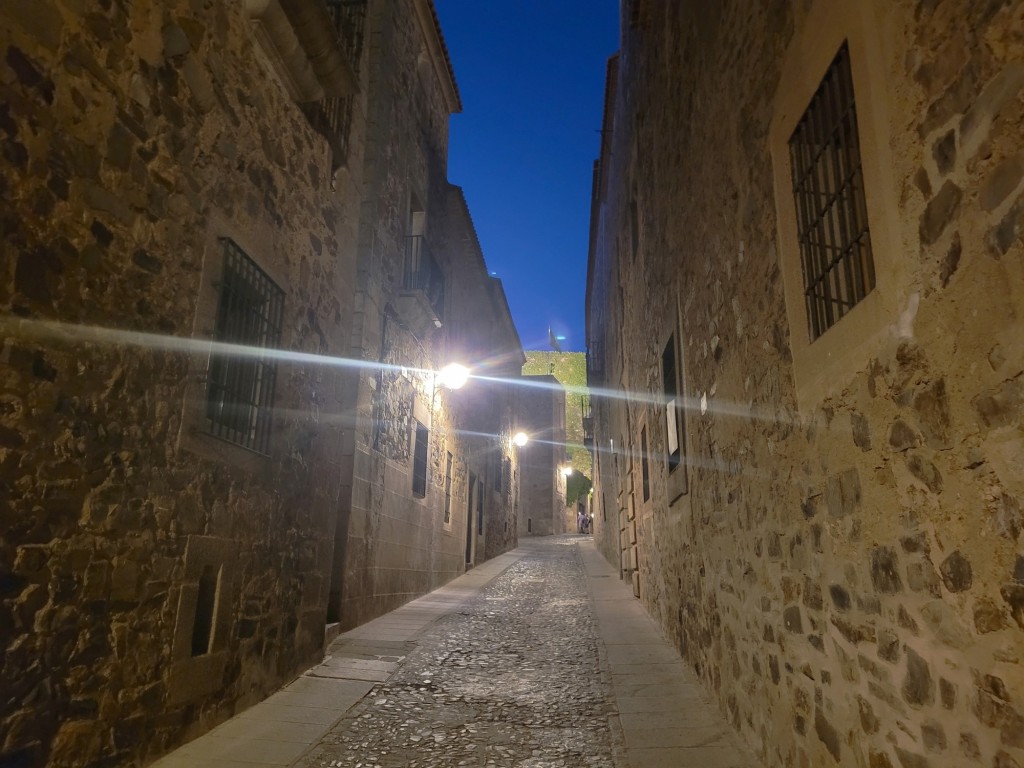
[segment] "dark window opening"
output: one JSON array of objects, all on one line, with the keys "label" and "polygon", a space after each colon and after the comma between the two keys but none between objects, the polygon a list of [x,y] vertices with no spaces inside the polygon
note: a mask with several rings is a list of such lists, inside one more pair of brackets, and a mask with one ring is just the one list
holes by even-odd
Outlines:
[{"label": "dark window opening", "polygon": [[444,523],[447,524],[451,521],[452,483],[453,455],[449,450],[446,460],[445,485]]},{"label": "dark window opening", "polygon": [[835,324],[874,288],[875,278],[866,206],[849,51],[845,42],[829,68],[789,141],[795,203],[809,335],[812,342]]},{"label": "dark window opening", "polygon": [[260,356],[254,348],[274,349],[279,345],[283,310],[283,292],[231,239],[223,238],[225,254],[214,333],[214,341],[240,346],[237,352],[214,352],[210,358],[206,398],[206,414],[210,432],[215,436],[261,454],[268,452],[277,363],[271,358]]},{"label": "dark window opening", "polygon": [[682,450],[682,421],[685,415],[679,400],[678,383],[678,371],[676,360],[675,340],[673,334],[669,339],[663,352],[662,358],[663,390],[665,401],[666,425],[666,449],[669,472],[673,471],[681,464]]},{"label": "dark window opening", "polygon": [[430,251],[426,237],[422,235],[407,236],[402,288],[406,290],[419,290],[423,292],[435,315],[440,319],[444,320],[445,286],[445,275],[439,264]]},{"label": "dark window opening", "polygon": [[629,4],[630,28],[634,29],[638,28],[642,25],[644,0],[632,0]]},{"label": "dark window opening", "polygon": [[502,461],[502,457],[499,452],[500,450],[500,441],[495,448],[495,452],[493,455],[493,462],[492,466],[494,490],[500,493],[503,488],[502,476],[503,472]]},{"label": "dark window opening", "polygon": [[649,465],[648,444],[646,426],[641,429],[641,463],[642,485],[642,497],[645,502],[650,499]]},{"label": "dark window opening", "polygon": [[476,495],[477,526],[478,535],[482,536],[484,532],[484,521],[483,514],[484,508],[483,501],[482,484]]},{"label": "dark window opening", "polygon": [[426,494],[427,459],[429,431],[424,425],[416,421],[416,428],[413,458],[412,493],[419,498],[424,498]]},{"label": "dark window opening", "polygon": [[199,579],[191,644],[191,653],[193,657],[208,654],[211,646],[216,608],[219,577],[219,569],[215,571],[212,565],[205,565]]},{"label": "dark window opening", "polygon": [[532,532],[532,518],[528,518],[528,532]]}]

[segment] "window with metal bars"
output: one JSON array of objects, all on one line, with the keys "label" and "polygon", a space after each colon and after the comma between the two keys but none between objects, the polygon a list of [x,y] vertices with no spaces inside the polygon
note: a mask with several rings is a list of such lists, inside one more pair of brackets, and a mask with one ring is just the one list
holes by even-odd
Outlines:
[{"label": "window with metal bars", "polygon": [[844,42],[789,140],[795,202],[809,334],[812,342],[835,324],[874,288],[875,278],[865,198],[849,50]]},{"label": "window with metal bars", "polygon": [[206,415],[210,434],[261,454],[268,453],[277,362],[260,354],[257,349],[276,349],[280,340],[284,293],[231,239],[223,238],[224,257],[214,334],[215,341],[238,346],[234,351],[217,351],[211,355],[207,378]]}]

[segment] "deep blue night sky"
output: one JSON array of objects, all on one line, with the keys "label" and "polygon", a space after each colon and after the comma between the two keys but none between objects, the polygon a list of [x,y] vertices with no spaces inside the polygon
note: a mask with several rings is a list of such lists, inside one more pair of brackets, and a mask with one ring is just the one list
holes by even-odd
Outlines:
[{"label": "deep blue night sky", "polygon": [[582,351],[585,347],[583,317],[592,165],[598,154],[606,61],[618,48],[618,0],[435,0],[463,102],[463,114],[452,115],[449,154],[449,180],[464,189],[489,269],[501,278],[525,349],[548,349],[548,326],[565,338],[562,349]]}]

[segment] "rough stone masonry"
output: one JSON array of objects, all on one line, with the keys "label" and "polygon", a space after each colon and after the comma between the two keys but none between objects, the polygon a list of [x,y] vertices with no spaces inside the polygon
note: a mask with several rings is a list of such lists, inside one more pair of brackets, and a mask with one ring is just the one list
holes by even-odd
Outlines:
[{"label": "rough stone masonry", "polygon": [[[592,382],[632,395],[596,400],[598,542],[608,558],[634,577],[641,598],[766,765],[903,767],[1024,766],[1024,240],[1024,3],[1012,1],[627,3],[622,51],[610,64],[603,147],[595,190],[595,237],[587,285]],[[808,337],[787,141],[843,42],[848,45],[876,282],[865,300],[813,343]],[[668,462],[666,368],[679,360],[684,471]]]}]

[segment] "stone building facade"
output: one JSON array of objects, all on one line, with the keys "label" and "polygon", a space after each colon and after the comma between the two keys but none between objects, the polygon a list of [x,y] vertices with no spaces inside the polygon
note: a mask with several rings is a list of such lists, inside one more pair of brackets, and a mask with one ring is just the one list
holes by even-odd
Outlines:
[{"label": "stone building facade", "polygon": [[1021,390],[1024,379],[1024,3],[957,0],[664,3],[625,2],[621,51],[609,61],[602,150],[594,182],[592,239],[587,289],[589,379],[594,397],[596,539],[766,766],[1024,766],[1024,437]]},{"label": "stone building facade", "polygon": [[560,470],[570,463],[566,445],[566,431],[565,390],[553,375],[524,375],[517,390],[515,408],[518,429],[528,434],[529,442],[518,448],[520,503],[518,519],[518,535],[548,535],[566,532],[565,496],[567,480]]},{"label": "stone building facade", "polygon": [[[472,445],[455,438],[473,416],[456,395],[435,387],[433,370],[464,341],[515,372],[523,356],[498,282],[488,277],[461,193],[444,178],[446,130],[454,89],[433,7],[428,1],[328,4],[315,0],[138,3],[44,1],[0,4],[0,145],[0,327],[0,763],[35,765],[143,764],[263,698],[322,656],[328,622],[363,620],[452,577],[466,568],[467,472],[482,473]],[[438,236],[440,278],[402,282],[409,249],[398,239],[413,187]],[[469,553],[477,561],[514,544],[514,491],[488,500],[485,534]],[[431,431],[423,498],[411,499],[403,452],[414,450],[410,419],[418,415]],[[430,334],[417,325],[451,289],[456,268],[477,297]],[[498,387],[486,403],[496,436],[511,419],[509,394]],[[371,555],[401,549],[419,572],[408,580]],[[353,515],[352,509],[386,503],[392,518]],[[339,571],[353,579],[347,593],[336,585]],[[358,610],[345,614],[341,596],[350,595]]]},{"label": "stone building facade", "polygon": [[[499,453],[508,456],[509,389],[474,378],[460,391],[445,389],[433,374],[452,362],[466,365],[478,377],[507,376],[519,370],[524,356],[499,282],[488,275],[462,191],[447,182],[448,116],[462,108],[454,76],[432,3],[418,0],[406,4],[370,3],[366,22],[368,54],[371,62],[368,91],[365,190],[359,234],[355,308],[349,356],[364,363],[350,370],[346,413],[355,415],[346,430],[329,618],[343,629],[361,624],[447,582],[489,551],[501,551],[516,540],[508,534],[515,493],[510,484],[496,497],[486,473],[489,458],[470,456],[474,449],[488,451],[476,433],[491,435]],[[479,422],[481,409],[493,416],[482,431],[460,421]],[[480,520],[492,520],[480,536]]]}]

